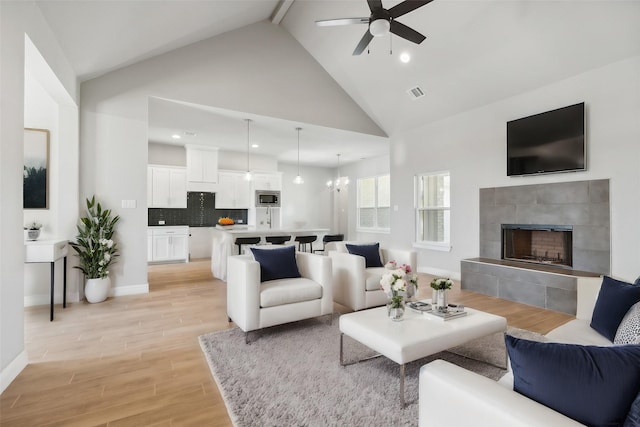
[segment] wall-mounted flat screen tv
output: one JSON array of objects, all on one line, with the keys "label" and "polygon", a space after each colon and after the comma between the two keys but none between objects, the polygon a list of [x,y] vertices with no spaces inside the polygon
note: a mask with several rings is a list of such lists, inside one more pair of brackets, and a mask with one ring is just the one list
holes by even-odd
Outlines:
[{"label": "wall-mounted flat screen tv", "polygon": [[507,122],[507,176],[513,176],[578,171],[586,170],[585,108],[584,102]]}]

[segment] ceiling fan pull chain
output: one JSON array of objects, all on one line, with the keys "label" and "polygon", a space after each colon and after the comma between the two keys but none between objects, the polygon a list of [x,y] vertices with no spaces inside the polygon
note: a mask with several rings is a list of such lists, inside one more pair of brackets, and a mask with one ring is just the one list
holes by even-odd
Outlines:
[{"label": "ceiling fan pull chain", "polygon": [[392,55],[392,40],[391,33],[389,33],[389,54]]}]

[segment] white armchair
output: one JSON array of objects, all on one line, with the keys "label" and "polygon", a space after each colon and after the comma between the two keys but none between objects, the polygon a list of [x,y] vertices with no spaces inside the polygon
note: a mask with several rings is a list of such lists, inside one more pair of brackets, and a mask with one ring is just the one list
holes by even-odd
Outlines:
[{"label": "white armchair", "polygon": [[238,327],[244,331],[248,342],[248,332],[280,324],[326,315],[333,314],[331,259],[324,256],[306,253],[296,252],[296,260],[299,272],[302,277],[272,280],[261,282],[260,264],[250,255],[228,256],[227,281],[227,310],[228,318],[234,321]]},{"label": "white armchair", "polygon": [[[347,252],[346,244],[362,245],[368,243],[343,241],[327,243],[326,248],[332,261],[333,277],[334,286],[333,291],[333,297],[334,301],[355,311],[387,304],[389,298],[380,287],[380,278],[385,271],[385,267],[375,267],[365,268],[365,259],[361,256],[353,255]],[[399,264],[408,264],[414,272],[416,269],[417,259],[415,251],[380,248],[380,257],[383,265],[392,260]]]}]

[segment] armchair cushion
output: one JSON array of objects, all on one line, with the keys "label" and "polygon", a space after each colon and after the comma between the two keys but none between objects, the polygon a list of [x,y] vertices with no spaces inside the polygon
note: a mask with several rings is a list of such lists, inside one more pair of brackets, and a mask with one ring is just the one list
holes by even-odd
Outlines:
[{"label": "armchair cushion", "polygon": [[590,326],[595,330],[613,342],[618,328],[623,318],[632,306],[640,300],[640,286],[637,286],[605,276],[604,276],[600,290],[596,301]]},{"label": "armchair cushion", "polygon": [[350,254],[361,256],[365,258],[365,268],[376,267],[383,267],[383,264],[380,258],[380,252],[379,243],[368,245],[361,245],[345,244],[347,249]]},{"label": "armchair cushion", "polygon": [[364,273],[365,275],[365,287],[366,291],[371,291],[380,290],[381,288],[380,282],[383,274],[387,271],[385,267],[373,267],[371,268],[366,268]]},{"label": "armchair cushion", "polygon": [[297,264],[295,254],[295,246],[283,246],[285,247],[274,249],[262,249],[251,247],[254,258],[260,265],[260,281],[264,282],[272,280],[291,278],[297,278],[301,277]]},{"label": "armchair cushion", "polygon": [[319,299],[322,297],[322,286],[312,280],[305,278],[298,278],[296,279],[285,279],[273,280],[263,283],[261,287],[260,298],[260,306],[263,308]]},{"label": "armchair cushion", "polygon": [[622,425],[633,402],[640,390],[640,345],[631,345],[604,347],[528,341],[507,335],[505,340],[514,376],[514,390],[583,424],[596,426]]}]

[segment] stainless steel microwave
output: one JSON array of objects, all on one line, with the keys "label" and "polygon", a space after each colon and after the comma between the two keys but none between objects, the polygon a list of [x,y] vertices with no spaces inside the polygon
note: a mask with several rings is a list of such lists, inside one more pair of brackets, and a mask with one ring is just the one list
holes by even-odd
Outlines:
[{"label": "stainless steel microwave", "polygon": [[256,190],[255,195],[255,207],[280,207],[280,191],[260,190]]}]

